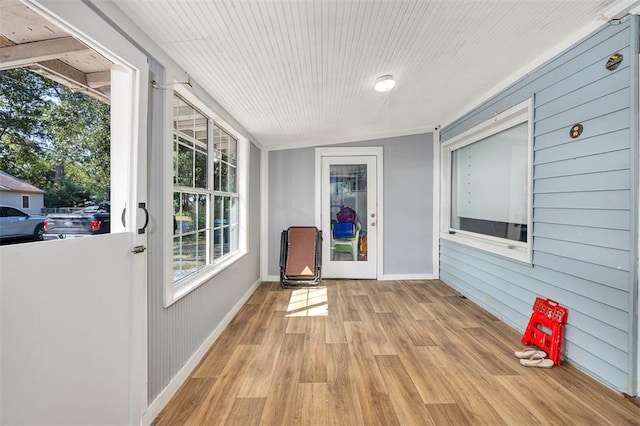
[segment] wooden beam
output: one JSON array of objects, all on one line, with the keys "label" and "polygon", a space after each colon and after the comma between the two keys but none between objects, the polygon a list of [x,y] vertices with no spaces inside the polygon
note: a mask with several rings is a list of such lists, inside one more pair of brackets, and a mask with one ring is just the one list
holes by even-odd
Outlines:
[{"label": "wooden beam", "polygon": [[87,79],[84,73],[69,65],[59,60],[47,60],[32,64],[29,68],[33,70],[41,70],[40,74],[44,75],[54,80],[59,81],[53,76],[62,78],[67,82],[66,85],[87,87]]},{"label": "wooden beam", "polygon": [[84,73],[69,65],[59,60],[50,60],[41,62],[28,66],[31,70],[47,77],[76,91],[82,92],[94,98],[104,102],[109,102],[109,96],[98,89],[92,87],[88,84],[87,77]]},{"label": "wooden beam", "polygon": [[0,47],[0,69],[9,69],[28,65],[33,63],[51,60],[59,58],[67,53],[87,50],[91,50],[85,45],[72,37],[63,37],[55,39],[46,40],[4,47]]},{"label": "wooden beam", "polygon": [[111,71],[104,71],[91,73],[86,74],[86,79],[87,83],[90,88],[97,88],[110,86],[111,82]]}]

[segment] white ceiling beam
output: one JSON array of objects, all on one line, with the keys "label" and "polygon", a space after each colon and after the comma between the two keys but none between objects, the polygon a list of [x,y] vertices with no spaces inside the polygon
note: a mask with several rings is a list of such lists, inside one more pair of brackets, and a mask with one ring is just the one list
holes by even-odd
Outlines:
[{"label": "white ceiling beam", "polygon": [[72,37],[64,37],[55,39],[39,41],[0,48],[0,69],[7,69],[25,66],[33,63],[51,60],[59,58],[67,53],[89,50],[87,46]]}]

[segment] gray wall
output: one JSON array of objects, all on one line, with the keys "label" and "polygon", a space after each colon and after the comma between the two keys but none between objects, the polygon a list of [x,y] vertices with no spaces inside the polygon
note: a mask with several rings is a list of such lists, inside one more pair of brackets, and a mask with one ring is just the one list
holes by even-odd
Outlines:
[{"label": "gray wall", "polygon": [[[554,299],[569,309],[563,352],[571,362],[617,390],[634,393],[634,362],[637,333],[636,327],[637,273],[636,258],[637,128],[638,100],[637,17],[619,24],[610,23],[443,130],[440,139],[445,141],[502,111],[530,97],[534,97],[533,236],[533,267],[441,239],[441,279],[519,330],[524,332],[535,296]],[[624,54],[624,62],[616,71],[606,71],[605,66],[608,56],[616,52]],[[569,129],[575,123],[583,123],[585,131],[579,139],[569,139]]]},{"label": "gray wall", "polygon": [[[433,208],[432,204],[433,184],[433,135],[429,133],[387,139],[365,141],[336,145],[331,147],[368,146],[382,146],[384,151],[384,266],[384,275],[412,275],[433,273],[432,250],[432,238]],[[313,225],[315,221],[315,148],[303,148],[269,152],[269,236],[268,275],[279,275],[280,232],[293,225]]]},{"label": "gray wall", "polygon": [[[162,164],[162,143],[170,143],[163,140],[161,100],[162,95],[171,96],[172,91],[151,91],[149,153],[150,177],[149,210],[153,219],[149,229],[149,288],[148,303],[149,351],[148,392],[149,402],[153,401],[250,288],[260,277],[260,150],[254,145],[250,144],[249,202],[248,254],[229,268],[167,308],[163,308],[163,279],[161,275],[163,258],[158,248],[162,247],[162,237],[170,237],[171,229],[166,230],[157,225],[162,222],[162,210],[164,201],[161,186],[163,169],[157,165]],[[161,81],[162,67],[151,60],[150,67],[152,78]]]}]

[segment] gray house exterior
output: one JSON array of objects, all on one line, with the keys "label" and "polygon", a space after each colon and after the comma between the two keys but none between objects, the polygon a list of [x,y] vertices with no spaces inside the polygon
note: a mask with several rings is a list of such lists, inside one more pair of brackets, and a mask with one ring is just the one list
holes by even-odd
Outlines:
[{"label": "gray house exterior", "polygon": [[20,180],[4,171],[0,171],[0,204],[14,207],[19,209],[28,214],[41,214],[44,204],[44,191],[32,185]]},{"label": "gray house exterior", "polygon": [[[633,394],[637,391],[638,305],[638,266],[637,257],[638,229],[638,16],[613,21],[446,127],[441,132],[442,143],[522,101],[533,98],[533,136],[532,265],[527,265],[444,239],[440,243],[440,276],[442,280],[507,323],[519,330],[525,330],[535,296],[553,299],[569,309],[563,353],[571,363],[620,392]],[[613,53],[622,53],[624,60],[617,69],[609,72],[604,65]],[[569,130],[576,122],[583,124],[584,132],[578,139],[570,139]]]}]

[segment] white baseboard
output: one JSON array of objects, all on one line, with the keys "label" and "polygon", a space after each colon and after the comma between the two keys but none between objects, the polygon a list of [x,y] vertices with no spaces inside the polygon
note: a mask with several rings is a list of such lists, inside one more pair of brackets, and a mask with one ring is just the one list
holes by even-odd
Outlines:
[{"label": "white baseboard", "polygon": [[430,280],[434,279],[434,274],[385,274],[380,280],[384,281],[397,280]]},{"label": "white baseboard", "polygon": [[[383,275],[379,280],[383,281],[400,280],[430,280],[434,279],[434,274],[392,274],[390,275]],[[264,282],[279,282],[280,278],[281,277],[269,275],[262,278]]]},{"label": "white baseboard", "polygon": [[140,426],[150,426],[156,418],[197,366],[213,344],[225,329],[234,317],[255,291],[262,281],[258,279],[229,312],[191,357],[150,405],[141,419]]}]

